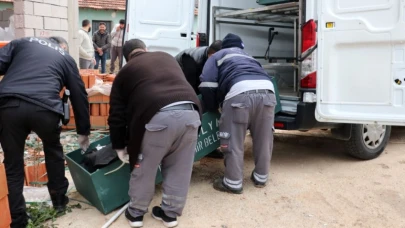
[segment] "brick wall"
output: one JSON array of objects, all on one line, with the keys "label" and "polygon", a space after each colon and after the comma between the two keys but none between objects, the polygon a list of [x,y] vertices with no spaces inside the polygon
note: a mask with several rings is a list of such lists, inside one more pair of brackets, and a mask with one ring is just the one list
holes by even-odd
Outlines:
[{"label": "brick wall", "polygon": [[18,38],[29,36],[45,37],[54,36],[61,36],[67,40],[69,39],[68,32],[68,0],[14,0],[15,37]]},{"label": "brick wall", "polygon": [[4,30],[5,27],[9,27],[10,21],[9,22],[10,16],[12,16],[14,12],[12,11],[14,10],[7,9],[5,10],[1,10],[0,13],[0,28],[1,26]]}]

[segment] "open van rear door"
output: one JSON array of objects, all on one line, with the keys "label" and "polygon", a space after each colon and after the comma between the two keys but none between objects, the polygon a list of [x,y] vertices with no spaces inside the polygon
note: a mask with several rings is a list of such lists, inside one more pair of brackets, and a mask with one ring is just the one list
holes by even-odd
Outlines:
[{"label": "open van rear door", "polygon": [[400,0],[336,0],[324,1],[318,0],[318,27],[317,100],[316,117],[318,121],[342,123],[377,123],[387,125],[405,125],[405,25],[404,14],[405,2]]},{"label": "open van rear door", "polygon": [[193,13],[194,5],[194,1],[188,0],[127,0],[127,12],[126,14],[127,28],[125,40],[136,38],[143,40],[147,46],[149,51],[164,51],[174,56],[183,50],[191,47],[191,34],[194,17]]}]

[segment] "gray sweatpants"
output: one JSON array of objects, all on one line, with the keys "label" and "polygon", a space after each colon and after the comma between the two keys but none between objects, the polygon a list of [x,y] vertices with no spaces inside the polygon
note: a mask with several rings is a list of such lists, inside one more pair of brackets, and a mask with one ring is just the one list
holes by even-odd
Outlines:
[{"label": "gray sweatpants", "polygon": [[141,149],[142,159],[138,168],[136,165],[131,174],[129,191],[130,201],[129,211],[131,215],[135,217],[144,215],[147,211],[155,191],[155,179],[160,163],[163,180],[163,185],[162,208],[166,215],[172,217],[181,216],[185,204],[191,177],[192,170],[198,133],[198,128],[201,124],[198,112],[193,110],[176,110],[174,111],[168,111],[158,112],[145,127],[146,129],[143,140]]},{"label": "gray sweatpants", "polygon": [[79,59],[79,65],[80,69],[92,69],[94,68],[94,64],[93,64],[92,60],[88,60],[80,58]]},{"label": "gray sweatpants", "polygon": [[219,126],[220,133],[221,149],[224,153],[225,165],[225,173],[223,183],[228,187],[232,189],[238,190],[242,188],[243,176],[244,144],[247,129],[249,129],[253,140],[253,151],[255,163],[255,167],[253,174],[255,179],[263,183],[267,182],[273,146],[273,133],[272,128],[274,124],[274,111],[276,103],[276,97],[272,92],[262,93],[244,93],[236,96],[228,100],[224,101]]}]

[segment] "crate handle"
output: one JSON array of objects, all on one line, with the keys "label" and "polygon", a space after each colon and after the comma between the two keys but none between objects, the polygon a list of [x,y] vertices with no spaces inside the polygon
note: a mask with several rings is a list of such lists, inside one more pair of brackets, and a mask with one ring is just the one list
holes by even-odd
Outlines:
[{"label": "crate handle", "polygon": [[121,162],[123,163],[117,168],[104,174],[104,176],[106,176],[115,172],[122,168],[126,163],[125,162]]}]

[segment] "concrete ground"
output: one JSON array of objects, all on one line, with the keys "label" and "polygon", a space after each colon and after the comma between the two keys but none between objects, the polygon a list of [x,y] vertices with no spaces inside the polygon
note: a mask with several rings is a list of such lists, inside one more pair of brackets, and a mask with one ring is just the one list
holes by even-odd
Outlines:
[{"label": "concrete ground", "polygon": [[[252,147],[250,136],[247,137],[244,176],[244,193],[240,195],[233,195],[215,191],[212,187],[212,179],[223,174],[223,161],[205,158],[195,164],[186,207],[183,216],[179,218],[179,227],[231,228],[236,227],[384,227],[405,227],[405,128],[395,128],[386,151],[377,159],[369,161],[359,161],[344,154],[344,149],[341,142],[325,138],[327,133],[322,131],[309,134],[298,132],[280,132],[276,135],[271,170],[271,179],[267,187],[263,189],[254,188],[249,178],[253,166]],[[83,209],[75,209],[70,213],[56,220],[57,227],[70,227],[74,228],[91,227],[101,227],[114,213],[105,216],[92,207],[82,203]],[[144,220],[144,227],[164,227],[147,213]],[[129,227],[125,217],[121,216],[111,227]],[[161,190],[158,185],[151,207],[159,204],[161,197]],[[78,193],[73,192],[69,196],[78,199],[82,199]]]}]

